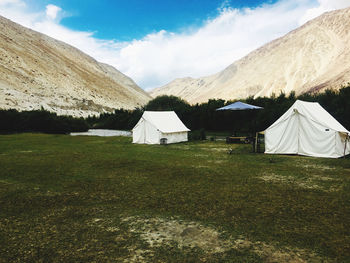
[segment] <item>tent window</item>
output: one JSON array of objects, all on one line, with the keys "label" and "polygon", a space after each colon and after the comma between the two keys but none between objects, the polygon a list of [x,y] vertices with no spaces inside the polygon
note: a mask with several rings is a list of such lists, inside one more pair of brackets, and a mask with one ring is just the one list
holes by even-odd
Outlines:
[{"label": "tent window", "polygon": [[329,131],[329,129],[325,129],[325,131]]}]

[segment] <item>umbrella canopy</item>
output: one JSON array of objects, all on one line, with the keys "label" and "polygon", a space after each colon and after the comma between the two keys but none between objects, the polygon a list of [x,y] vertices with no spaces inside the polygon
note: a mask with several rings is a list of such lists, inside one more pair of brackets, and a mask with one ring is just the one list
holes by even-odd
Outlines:
[{"label": "umbrella canopy", "polygon": [[248,104],[239,101],[234,103],[233,103],[229,105],[216,109],[217,111],[226,110],[255,110],[264,109],[261,107]]}]

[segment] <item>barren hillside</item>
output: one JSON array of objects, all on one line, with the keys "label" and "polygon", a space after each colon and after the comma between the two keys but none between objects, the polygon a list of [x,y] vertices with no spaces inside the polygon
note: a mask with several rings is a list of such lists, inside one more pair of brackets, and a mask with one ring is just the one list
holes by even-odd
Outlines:
[{"label": "barren hillside", "polygon": [[72,46],[21,26],[0,16],[0,109],[10,109],[27,110],[44,108],[62,115],[86,116],[90,114],[96,114],[122,107],[129,109],[145,104],[151,97],[141,89],[129,78],[111,66],[100,63]]},{"label": "barren hillside", "polygon": [[311,91],[321,91],[327,88],[338,89],[350,81],[350,8],[326,13],[284,36],[265,45],[232,64],[222,71],[213,75],[196,79],[189,78],[177,79],[162,87],[154,89],[150,94],[154,97],[164,94],[179,96],[185,99],[191,103],[204,102],[211,98],[221,98],[225,100],[243,98],[250,96],[269,96],[274,93],[278,95],[281,91],[287,93],[294,91],[298,94]]}]

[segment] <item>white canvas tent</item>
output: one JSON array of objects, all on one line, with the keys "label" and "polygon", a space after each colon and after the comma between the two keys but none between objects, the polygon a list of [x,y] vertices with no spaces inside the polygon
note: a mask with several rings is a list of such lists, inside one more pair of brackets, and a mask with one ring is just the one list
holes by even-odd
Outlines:
[{"label": "white canvas tent", "polygon": [[350,145],[349,138],[350,132],[343,127],[339,122],[317,103],[300,101],[298,99],[278,120],[265,130],[265,153],[272,154],[296,154],[308,156],[338,158],[350,153]]},{"label": "white canvas tent", "polygon": [[166,139],[166,143],[174,143],[188,141],[188,131],[190,131],[182,122],[178,117],[174,111],[145,111],[139,121],[135,126],[132,131],[133,135],[133,143],[146,144],[160,144],[162,138]]}]

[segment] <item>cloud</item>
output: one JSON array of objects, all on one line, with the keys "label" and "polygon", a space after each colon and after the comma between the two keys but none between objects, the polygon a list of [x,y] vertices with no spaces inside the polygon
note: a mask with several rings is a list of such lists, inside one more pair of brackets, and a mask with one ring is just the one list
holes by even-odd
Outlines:
[{"label": "cloud", "polygon": [[55,20],[57,18],[58,14],[62,9],[60,7],[50,4],[46,6],[46,15],[48,19]]},{"label": "cloud", "polygon": [[20,0],[0,0],[0,6],[15,5],[22,5],[22,6],[26,4]]},{"label": "cloud", "polygon": [[188,76],[198,77],[215,73],[223,69],[246,54],[273,39],[277,38],[298,26],[298,20],[305,12],[305,1],[298,1],[301,3],[296,5],[295,1],[281,1],[273,5],[264,5],[254,9],[234,9],[226,7],[222,9],[217,17],[207,20],[202,27],[192,33],[175,34],[164,31],[148,35],[144,39],[131,42],[118,53],[118,57],[112,62],[125,73],[133,77],[147,88],[159,86],[167,83],[175,78]]},{"label": "cloud", "polygon": [[300,19],[299,24],[303,24],[312,19],[315,18],[325,12],[348,7],[350,6],[350,0],[318,0],[318,4],[316,7],[308,9],[303,17]]},{"label": "cloud", "polygon": [[0,0],[0,14],[18,23],[75,46],[99,61],[110,64],[135,80],[142,88],[147,89],[163,85],[178,77],[198,77],[215,73],[223,69],[238,59],[267,42],[283,35],[297,27],[303,22],[322,12],[348,6],[350,1],[338,0],[280,0],[273,4],[265,4],[255,8],[235,9],[229,7],[227,0],[219,8],[218,15],[204,22],[202,26],[178,33],[174,33],[163,30],[129,42],[121,42],[114,40],[103,40],[95,38],[93,32],[75,31],[61,25],[60,20],[64,14],[64,10],[54,5],[47,5],[45,10],[41,12],[31,13],[23,0]]}]

